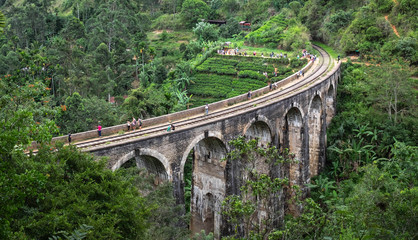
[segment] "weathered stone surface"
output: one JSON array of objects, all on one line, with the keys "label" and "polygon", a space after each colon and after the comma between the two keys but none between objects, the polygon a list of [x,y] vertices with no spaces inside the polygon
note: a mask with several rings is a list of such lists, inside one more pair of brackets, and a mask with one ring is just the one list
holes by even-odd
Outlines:
[{"label": "weathered stone surface", "polygon": [[[325,161],[326,137],[326,129],[335,113],[335,102],[337,81],[341,75],[338,67],[334,72],[329,73],[323,80],[289,97],[261,106],[254,106],[246,112],[205,122],[201,125],[183,128],[178,128],[173,132],[131,140],[118,144],[113,144],[89,150],[97,156],[109,156],[108,168],[116,169],[129,160],[135,158],[138,166],[146,168],[150,171],[155,173],[162,179],[167,179],[173,183],[175,196],[179,204],[183,203],[184,190],[183,175],[185,162],[190,151],[194,149],[194,159],[192,201],[191,205],[192,215],[190,226],[194,232],[198,232],[202,229],[214,232],[217,237],[231,233],[232,229],[225,224],[220,213],[221,202],[227,195],[238,194],[242,179],[242,165],[238,162],[219,162],[229,150],[228,142],[242,134],[249,138],[259,138],[260,145],[266,145],[271,144],[280,148],[289,148],[294,155],[298,163],[291,164],[288,169],[280,166],[269,166],[262,163],[257,164],[257,169],[262,172],[266,172],[275,177],[289,177],[291,183],[301,185],[304,197],[308,194],[308,189],[304,185],[324,167]],[[284,209],[288,207],[296,213],[300,210],[298,206],[286,206],[285,199],[289,199],[291,193],[283,192],[274,198],[273,209],[265,209],[258,214],[260,219],[266,211],[276,211],[279,217],[276,224],[280,225],[284,215]]]}]

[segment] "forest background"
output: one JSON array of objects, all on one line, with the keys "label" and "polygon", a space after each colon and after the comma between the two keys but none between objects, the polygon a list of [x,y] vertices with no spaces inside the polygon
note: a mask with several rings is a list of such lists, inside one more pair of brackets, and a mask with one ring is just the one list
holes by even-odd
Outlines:
[{"label": "forest background", "polygon": [[[240,49],[287,52],[294,58],[303,47],[309,49],[311,40],[322,42],[335,56],[357,56],[343,65],[343,78],[338,88],[337,113],[328,131],[327,169],[311,182],[311,198],[304,200],[305,209],[298,218],[289,216],[280,229],[261,230],[256,234],[267,234],[273,239],[291,239],[297,236],[307,239],[323,238],[358,239],[373,238],[396,239],[413,239],[417,237],[417,124],[417,6],[417,0],[308,0],[304,1],[270,0],[261,1],[249,0],[159,0],[55,0],[0,0],[1,9],[6,18],[0,41],[0,158],[0,237],[6,239],[89,238],[179,239],[188,237],[187,229],[178,227],[179,218],[169,185],[157,187],[138,170],[128,169],[113,173],[104,169],[104,162],[96,163],[91,157],[64,146],[49,147],[47,143],[52,136],[94,129],[99,120],[104,127],[122,123],[134,117],[147,118],[186,109],[192,98],[189,88],[194,84],[196,67],[212,56],[214,51],[225,41],[231,41]],[[44,149],[37,156],[26,156],[23,152],[24,146],[34,139],[45,144]],[[228,23],[220,27],[200,23],[200,19],[225,19]],[[252,32],[241,31],[239,21],[252,22]]]}]

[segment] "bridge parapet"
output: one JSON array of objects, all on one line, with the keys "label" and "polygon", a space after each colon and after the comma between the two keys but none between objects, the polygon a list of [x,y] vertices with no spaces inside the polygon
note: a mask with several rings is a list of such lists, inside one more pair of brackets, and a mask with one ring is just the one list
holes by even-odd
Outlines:
[{"label": "bridge parapet", "polygon": [[[180,120],[189,118],[195,116],[204,114],[204,106],[201,106],[181,111],[157,117],[142,120],[143,127],[153,126],[166,124],[171,121],[172,122]],[[238,103],[243,102],[247,100],[247,94],[245,93],[231,98],[220,101],[214,103],[208,104],[210,113],[211,112],[217,111],[226,107],[234,105]],[[90,130],[92,131],[81,132],[72,134],[72,141],[77,142],[86,140],[98,137],[97,130]],[[112,135],[117,134],[122,131],[126,131],[127,129],[126,123],[114,126],[102,128],[101,136],[108,136]],[[290,76],[276,83],[277,90],[297,79],[297,73],[295,73]],[[254,97],[260,96],[269,92],[270,90],[268,86],[262,88],[252,91],[253,98]],[[59,141],[63,142],[67,142],[67,136],[61,136],[57,137],[54,137],[51,142],[54,143]],[[310,61],[301,70],[306,73],[312,66],[314,62]],[[36,142],[33,142],[31,148],[32,149],[36,149],[38,146]]]}]

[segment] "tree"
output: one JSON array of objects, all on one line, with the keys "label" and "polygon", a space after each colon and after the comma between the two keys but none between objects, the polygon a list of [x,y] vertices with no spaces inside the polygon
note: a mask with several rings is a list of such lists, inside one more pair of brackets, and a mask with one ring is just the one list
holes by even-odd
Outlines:
[{"label": "tree", "polygon": [[309,43],[309,36],[307,28],[302,25],[295,25],[290,27],[285,31],[284,36],[282,41],[282,45],[284,49],[296,51],[300,49],[306,48]]},{"label": "tree", "polygon": [[40,143],[48,143],[57,129],[54,122],[50,119],[56,111],[50,108],[48,103],[50,99],[46,97],[47,87],[40,82],[29,83],[22,85],[15,84],[16,76],[7,75],[0,79],[0,127],[2,130],[0,133],[0,158],[4,161],[12,161],[15,150],[24,149],[33,141],[37,141]]},{"label": "tree", "polygon": [[185,0],[182,5],[182,8],[181,15],[183,19],[187,26],[191,28],[192,27],[197,23],[203,19],[206,19],[210,11],[210,7],[204,2],[201,0]]},{"label": "tree", "polygon": [[219,32],[218,28],[214,25],[209,23],[204,22],[200,22],[196,24],[195,28],[193,28],[193,31],[194,33],[200,41],[216,41],[218,38]]},{"label": "tree", "polygon": [[79,19],[75,17],[68,21],[67,25],[63,31],[62,30],[63,37],[64,35],[67,39],[68,40],[75,40],[81,38],[83,38],[85,35],[85,29],[84,25]]},{"label": "tree", "polygon": [[149,86],[145,87],[142,86],[136,89],[131,90],[128,96],[125,100],[122,106],[124,114],[121,118],[123,120],[129,120],[133,117],[137,118],[139,117],[143,119],[150,117],[158,116],[169,113],[175,103],[175,98],[163,88],[157,88],[154,83]]},{"label": "tree", "polygon": [[407,104],[409,96],[411,96],[412,83],[408,80],[409,74],[407,70],[403,69],[402,65],[394,65],[384,64],[382,67],[373,72],[376,76],[374,80],[371,83],[374,88],[370,95],[372,101],[376,102],[377,106],[381,107],[386,109],[389,120],[395,124],[399,123],[399,116],[404,115],[408,115],[409,110],[411,106]]},{"label": "tree", "polygon": [[65,100],[65,106],[62,110],[57,122],[61,128],[61,133],[65,134],[70,133],[75,133],[84,131],[89,130],[89,126],[85,118],[86,117],[85,104],[85,100],[81,97],[79,93],[75,92]]},{"label": "tree", "polygon": [[226,24],[221,25],[220,28],[219,33],[221,37],[228,38],[232,37],[235,35],[240,33],[241,31],[241,27],[236,19],[231,17],[227,19]]},{"label": "tree", "polygon": [[119,118],[116,112],[115,107],[108,102],[102,99],[100,99],[94,96],[89,98],[84,98],[76,92],[65,100],[65,103],[59,112],[56,117],[56,123],[60,126],[61,134],[75,133],[79,132],[88,131],[96,128],[99,120],[102,126],[111,126],[115,125],[119,122]]},{"label": "tree", "polygon": [[133,185],[132,181],[121,174],[107,169],[104,161],[97,162],[93,160],[93,156],[78,151],[73,147],[63,147],[57,144],[56,148],[48,147],[39,149],[38,155],[27,156],[21,153],[12,167],[0,162],[1,170],[7,170],[0,176],[1,190],[0,208],[1,218],[0,236],[7,238],[11,237],[20,238],[47,239],[53,236],[60,237],[79,228],[83,224],[92,229],[84,235],[89,239],[125,238],[138,239],[145,234],[148,225],[147,218],[151,210],[156,209],[153,205],[146,206],[143,198]]},{"label": "tree", "polygon": [[280,178],[272,171],[266,171],[266,169],[276,169],[279,165],[282,167],[293,161],[286,151],[281,152],[275,147],[260,147],[257,139],[246,141],[245,137],[240,137],[229,142],[233,150],[227,154],[228,161],[237,161],[242,165],[238,182],[241,182],[240,192],[226,197],[222,204],[222,214],[234,230],[235,237],[241,236],[247,239],[265,239],[279,225],[282,220],[278,214],[281,210],[275,209],[278,203],[274,201],[282,198],[283,189],[289,187],[289,182],[287,178]]}]

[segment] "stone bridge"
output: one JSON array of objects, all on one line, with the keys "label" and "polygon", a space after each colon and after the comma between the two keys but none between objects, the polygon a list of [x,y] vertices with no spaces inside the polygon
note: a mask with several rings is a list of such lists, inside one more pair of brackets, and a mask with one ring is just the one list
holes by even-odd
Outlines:
[{"label": "stone bridge", "polygon": [[[315,80],[289,92],[285,95],[271,99],[263,103],[249,105],[233,113],[223,113],[211,118],[212,111],[206,118],[200,114],[200,121],[182,125],[176,123],[176,130],[169,132],[164,131],[167,124],[162,124],[158,133],[152,133],[118,142],[105,144],[84,150],[99,156],[107,156],[109,160],[109,167],[116,170],[129,160],[135,159],[137,166],[143,168],[157,175],[161,179],[166,179],[172,182],[174,187],[174,194],[179,204],[184,202],[184,167],[189,154],[193,151],[193,180],[191,206],[192,217],[190,227],[193,232],[199,232],[203,229],[207,232],[213,232],[217,238],[222,234],[222,217],[220,213],[222,200],[232,191],[227,189],[234,187],[228,178],[229,173],[225,162],[221,161],[230,150],[229,141],[243,135],[249,138],[259,138],[259,143],[265,145],[269,144],[282,148],[288,148],[300,162],[291,165],[288,174],[290,181],[294,184],[302,185],[310,182],[310,178],[318,174],[324,166],[326,149],[326,129],[335,112],[336,104],[335,100],[337,84],[340,78],[340,65],[334,61],[328,59],[328,67],[318,76],[311,76]],[[231,109],[238,108],[233,106],[225,107]],[[202,107],[199,111],[204,112]],[[274,91],[280,92],[280,89]]]}]

